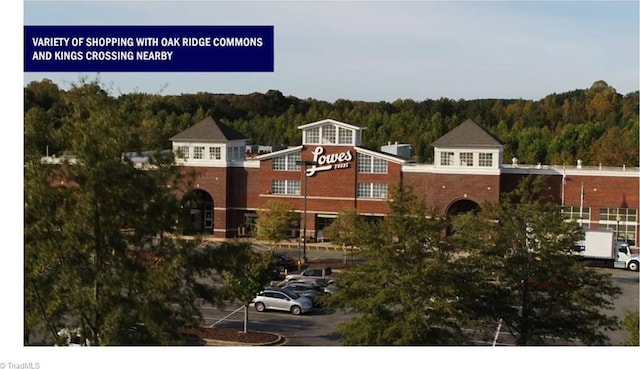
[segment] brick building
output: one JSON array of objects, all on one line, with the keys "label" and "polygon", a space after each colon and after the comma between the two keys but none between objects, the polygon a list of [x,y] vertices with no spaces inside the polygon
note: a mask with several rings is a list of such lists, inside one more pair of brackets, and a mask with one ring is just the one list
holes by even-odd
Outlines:
[{"label": "brick building", "polygon": [[576,219],[587,229],[610,228],[632,243],[638,238],[639,168],[583,167],[580,162],[573,166],[522,165],[514,158],[510,165],[503,164],[503,147],[499,141],[473,121],[467,120],[434,142],[434,164],[414,163],[409,145],[395,143],[384,146],[378,151],[361,147],[364,128],[331,119],[327,119],[299,126],[302,137],[302,145],[252,156],[247,155],[247,139],[231,128],[209,117],[171,138],[173,150],[180,154],[179,165],[196,173],[195,182],[180,193],[188,209],[192,231],[228,238],[251,234],[258,210],[271,198],[288,201],[304,218],[300,223],[309,235],[322,239],[322,231],[343,209],[356,209],[361,215],[383,217],[388,211],[386,201],[391,189],[400,183],[412,187],[415,194],[424,198],[426,205],[445,216],[476,208],[482,201],[498,202],[500,193],[512,190],[524,176],[534,175],[544,176],[545,190],[562,209],[567,218]]}]

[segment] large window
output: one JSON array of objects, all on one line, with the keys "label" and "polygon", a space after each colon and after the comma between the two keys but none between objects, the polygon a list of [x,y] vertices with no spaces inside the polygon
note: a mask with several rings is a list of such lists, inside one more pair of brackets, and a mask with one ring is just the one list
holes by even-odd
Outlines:
[{"label": "large window", "polygon": [[463,152],[461,153],[460,154],[460,165],[463,166],[473,166],[473,153],[469,152]]},{"label": "large window", "polygon": [[566,206],[561,209],[562,215],[564,219],[568,220],[572,220],[582,224],[588,225],[590,218],[590,207],[582,207],[582,208],[574,206]]},{"label": "large window", "polygon": [[454,153],[452,152],[441,152],[440,155],[440,165],[443,166],[451,166],[455,163],[453,163],[454,159]]},{"label": "large window", "polygon": [[309,144],[316,144],[320,143],[320,131],[319,127],[314,127],[316,128],[311,128],[306,131],[306,143]]},{"label": "large window", "polygon": [[480,153],[479,156],[479,166],[484,167],[491,167],[493,163],[492,157],[493,159],[493,154],[491,153]]},{"label": "large window", "polygon": [[272,166],[273,170],[278,171],[299,171],[301,167],[295,163],[301,160],[301,154],[298,152],[273,158],[272,162]]},{"label": "large window", "polygon": [[370,155],[362,154],[358,154],[358,158],[357,167],[359,173],[372,173],[387,174],[387,161],[383,159],[377,158]]},{"label": "large window", "polygon": [[631,245],[636,245],[635,238],[637,229],[638,213],[638,209],[620,208],[601,208],[599,212],[599,222],[600,228],[607,228],[616,232],[618,239],[628,241]]},{"label": "large window", "polygon": [[387,198],[387,183],[371,183],[363,182],[357,184],[357,197],[364,198],[372,198],[383,199]]},{"label": "large window", "polygon": [[272,185],[272,193],[275,194],[298,195],[302,192],[300,191],[301,187],[301,182],[296,180],[273,180]]},{"label": "large window", "polygon": [[338,130],[338,143],[341,144],[345,144],[349,145],[353,144],[353,132],[350,130],[345,128],[339,127]]},{"label": "large window", "polygon": [[221,148],[219,147],[210,147],[209,150],[209,159],[214,160],[221,160]]},{"label": "large window", "polygon": [[205,148],[203,147],[197,146],[199,147],[194,147],[194,159],[204,159],[204,152]]}]

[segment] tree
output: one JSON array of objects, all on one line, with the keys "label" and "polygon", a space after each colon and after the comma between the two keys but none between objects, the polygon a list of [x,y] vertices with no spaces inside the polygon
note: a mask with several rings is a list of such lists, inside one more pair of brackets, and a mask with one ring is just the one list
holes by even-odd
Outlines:
[{"label": "tree", "polygon": [[247,243],[241,243],[237,244],[227,244],[227,247],[237,248],[238,252],[233,253],[233,257],[226,260],[228,268],[224,273],[225,287],[227,293],[234,299],[242,303],[244,307],[244,321],[243,330],[246,334],[248,330],[248,307],[258,292],[262,290],[267,283],[271,280],[272,272],[276,266],[273,260],[273,252],[260,253],[251,249],[251,244]]},{"label": "tree", "polygon": [[[353,247],[357,243],[358,229],[360,228],[363,221],[362,219],[355,209],[347,209],[340,212],[332,223],[324,229],[327,238],[335,244],[341,244],[344,246],[350,246],[352,257],[354,252]],[[345,255],[345,264],[346,262],[346,253]]]},{"label": "tree", "polygon": [[129,130],[121,110],[96,81],[75,87],[66,95],[70,112],[64,119],[63,131],[74,157],[55,164],[44,163],[34,156],[25,162],[24,188],[25,192],[25,344],[32,333],[44,331],[51,340],[56,340],[58,331],[64,327],[78,328],[91,345],[166,344],[180,341],[178,327],[197,322],[200,315],[199,304],[202,299],[212,303],[221,303],[223,294],[201,280],[221,275],[224,256],[214,249],[176,240],[168,236],[174,229],[179,213],[179,202],[172,189],[181,179],[170,155],[152,155],[148,167],[139,170],[124,154],[129,142]]},{"label": "tree", "polygon": [[624,344],[630,346],[640,346],[640,314],[637,310],[627,312],[624,318],[622,323],[625,329],[629,333],[629,337]]},{"label": "tree", "polygon": [[579,340],[588,345],[605,343],[608,339],[604,331],[617,328],[617,319],[602,312],[613,307],[613,298],[621,292],[612,282],[611,276],[588,267],[573,251],[574,246],[584,235],[578,223],[565,221],[557,206],[540,196],[540,181],[527,177],[513,192],[504,195],[499,204],[483,204],[477,214],[466,214],[458,216],[454,221],[455,234],[452,241],[467,252],[468,256],[458,262],[473,282],[466,297],[466,309],[474,314],[477,320],[484,320],[490,330],[499,320],[516,339],[518,345],[544,344],[551,340],[565,342],[572,340]]},{"label": "tree", "polygon": [[269,200],[266,204],[264,209],[258,210],[258,218],[256,222],[257,234],[257,238],[269,240],[274,244],[276,244],[287,237],[287,233],[295,223],[297,219],[297,215],[293,212],[293,208],[289,203],[279,200]]},{"label": "tree", "polygon": [[460,328],[465,320],[456,306],[456,297],[462,287],[458,282],[457,268],[452,261],[453,253],[444,236],[446,221],[433,216],[427,216],[425,205],[408,188],[400,187],[393,191],[392,198],[389,202],[389,216],[377,223],[363,223],[359,230],[357,239],[358,251],[366,261],[347,270],[337,282],[337,292],[327,300],[330,309],[346,309],[357,313],[358,317],[338,327],[344,345],[422,345],[459,344],[465,340],[464,333]]}]

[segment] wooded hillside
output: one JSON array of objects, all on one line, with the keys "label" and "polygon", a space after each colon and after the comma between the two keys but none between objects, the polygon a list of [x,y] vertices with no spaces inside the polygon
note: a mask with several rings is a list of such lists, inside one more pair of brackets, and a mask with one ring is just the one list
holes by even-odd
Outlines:
[{"label": "wooded hillside", "polygon": [[375,150],[391,141],[413,144],[417,162],[433,162],[433,151],[431,143],[466,119],[473,119],[504,143],[504,157],[507,162],[516,156],[520,163],[534,164],[575,165],[577,159],[582,159],[583,165],[624,166],[638,167],[639,154],[639,91],[622,96],[604,81],[597,81],[589,88],[551,94],[540,100],[508,99],[453,100],[445,97],[420,101],[401,99],[391,102],[370,102],[339,99],[332,102],[286,96],[276,90],[245,95],[205,93],[170,95],[135,93],[114,96],[96,80],[64,90],[47,79],[29,83],[24,89],[24,113],[25,155],[51,155],[65,150],[67,138],[62,134],[70,104],[89,85],[115,100],[126,115],[134,133],[130,138],[131,151],[138,151],[170,148],[170,137],[208,116],[233,127],[250,139],[250,143],[264,145],[300,145],[301,139],[299,125],[330,118],[366,128],[363,138],[364,146]]}]

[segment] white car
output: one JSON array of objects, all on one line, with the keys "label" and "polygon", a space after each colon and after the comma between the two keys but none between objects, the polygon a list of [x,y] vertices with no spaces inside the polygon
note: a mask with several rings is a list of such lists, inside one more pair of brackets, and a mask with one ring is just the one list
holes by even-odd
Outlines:
[{"label": "white car", "polygon": [[288,311],[295,315],[308,312],[312,309],[313,305],[312,300],[307,297],[301,296],[292,291],[283,289],[267,289],[260,292],[253,300],[252,304],[259,313],[266,310],[273,310]]}]

